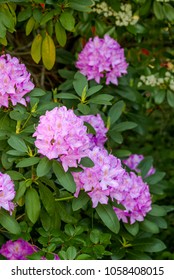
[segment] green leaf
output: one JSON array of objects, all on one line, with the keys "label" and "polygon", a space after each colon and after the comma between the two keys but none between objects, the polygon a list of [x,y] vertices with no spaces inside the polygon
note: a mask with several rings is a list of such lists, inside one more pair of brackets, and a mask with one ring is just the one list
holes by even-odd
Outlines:
[{"label": "green leaf", "polygon": [[120,132],[132,129],[138,126],[137,125],[135,122],[125,121],[126,122],[122,122],[114,125],[112,129],[111,129],[109,133],[111,134],[109,135],[112,135],[112,131]]},{"label": "green leaf", "polygon": [[57,41],[60,45],[60,46],[64,47],[66,45],[67,39],[67,35],[65,30],[62,26],[58,20],[55,24],[55,32]]},{"label": "green leaf", "polygon": [[90,107],[89,106],[85,104],[79,103],[78,105],[78,109],[81,113],[85,115],[89,114],[90,110]]},{"label": "green leaf", "polygon": [[59,162],[55,161],[53,161],[53,166],[52,164],[53,170],[59,182],[64,188],[70,192],[74,193],[76,189],[76,185],[74,181],[74,179],[72,175],[69,171],[65,172],[63,168]]},{"label": "green leaf", "polygon": [[34,28],[35,24],[35,20],[33,16],[31,17],[30,17],[26,25],[26,36],[27,36],[31,33]]},{"label": "green leaf", "polygon": [[74,246],[70,246],[70,248],[69,246],[66,252],[66,255],[68,260],[74,260],[77,254],[77,251],[75,247]]},{"label": "green leaf", "polygon": [[163,172],[156,171],[155,174],[152,175],[147,177],[145,180],[148,184],[153,185],[159,182],[163,179],[166,174],[167,173]]},{"label": "green leaf", "polygon": [[96,96],[89,99],[87,103],[92,103],[102,105],[112,105],[112,103],[110,102],[114,97],[112,95],[106,94],[103,94]]},{"label": "green leaf", "polygon": [[129,233],[134,236],[136,236],[138,234],[139,230],[139,223],[137,222],[133,223],[135,224],[131,224],[125,223],[124,226]]},{"label": "green leaf", "polygon": [[46,157],[42,157],[44,158],[40,158],[42,159],[40,160],[38,165],[36,171],[38,177],[42,177],[48,174],[52,166],[52,162]]},{"label": "green leaf", "polygon": [[156,216],[165,216],[167,213],[167,211],[161,206],[154,204],[152,204],[152,210],[149,212],[148,213],[149,215]]},{"label": "green leaf", "polygon": [[154,99],[156,104],[160,104],[164,101],[166,94],[166,92],[167,91],[158,89],[154,91]]},{"label": "green leaf", "polygon": [[136,239],[133,245],[134,246],[141,251],[152,253],[155,252],[159,252],[165,249],[166,247],[164,243],[160,240],[156,238],[143,238],[141,239]]},{"label": "green leaf", "polygon": [[75,196],[72,202],[72,207],[73,211],[76,211],[80,209],[84,206],[86,205],[89,200],[89,197],[85,192],[81,191],[78,197],[79,198],[75,198]]},{"label": "green leaf", "polygon": [[89,12],[91,11],[90,7],[93,5],[93,1],[91,0],[85,0],[85,2],[84,2],[80,0],[69,0],[69,2],[70,8],[71,8],[78,11],[85,12]]},{"label": "green leaf", "polygon": [[60,21],[63,27],[68,31],[73,31],[74,29],[75,22],[75,18],[73,16],[70,12],[66,12],[66,11],[62,13],[61,14],[59,18]]},{"label": "green leaf", "polygon": [[116,131],[109,131],[108,135],[112,138],[112,140],[119,144],[122,144],[123,140],[123,136],[121,135],[122,134]]},{"label": "green leaf", "polygon": [[7,170],[6,173],[10,176],[12,180],[19,180],[23,179],[23,174],[19,172],[11,170]]},{"label": "green leaf", "polygon": [[120,101],[119,101],[113,105],[110,109],[108,113],[108,115],[110,118],[110,123],[111,125],[117,121],[121,115],[123,111],[124,107],[125,109],[125,104],[122,100]]},{"label": "green leaf", "polygon": [[164,13],[162,4],[156,1],[154,1],[153,6],[153,10],[155,15],[158,20],[163,20],[164,18]]},{"label": "green leaf", "polygon": [[151,221],[146,218],[143,222],[140,223],[140,226],[143,231],[149,232],[155,234],[159,233],[159,227],[156,225],[157,224]]},{"label": "green leaf", "polygon": [[88,168],[93,167],[94,167],[94,162],[88,157],[83,157],[80,162],[80,165],[83,165],[85,167],[90,167]]},{"label": "green leaf", "polygon": [[173,108],[174,108],[174,93],[172,91],[168,90],[167,93],[167,100],[169,105]]},{"label": "green leaf", "polygon": [[11,14],[12,13],[6,13],[3,11],[2,13],[0,10],[0,19],[3,25],[7,28],[12,32],[15,31],[14,27],[14,23],[13,18]]},{"label": "green leaf", "polygon": [[101,233],[99,230],[95,229],[94,229],[90,232],[90,236],[89,236],[92,243],[96,244],[99,243],[100,239]]},{"label": "green leaf", "polygon": [[40,184],[39,187],[39,191],[41,200],[45,208],[48,213],[48,214],[53,215],[55,211],[55,200],[53,194],[48,187],[47,187],[43,184],[38,183]]},{"label": "green leaf", "polygon": [[115,212],[114,211],[111,205],[107,204],[108,205],[102,204],[98,204],[98,206],[96,208],[97,213],[103,222],[105,226],[107,226],[110,230],[116,234],[119,232],[120,226],[118,219]]},{"label": "green leaf", "polygon": [[39,196],[37,192],[34,188],[29,188],[26,193],[25,196],[25,203],[26,213],[30,221],[34,224],[38,220],[40,213],[41,207],[40,200]]},{"label": "green leaf", "polygon": [[21,10],[18,14],[18,19],[17,17],[18,22],[26,21],[28,19],[32,16],[32,10],[31,6],[29,6],[25,9]]},{"label": "green leaf", "polygon": [[18,223],[13,216],[11,216],[6,212],[4,211],[6,210],[0,209],[0,224],[8,231],[13,234],[16,234],[17,235],[21,233],[20,225]]},{"label": "green leaf", "polygon": [[63,93],[56,94],[55,96],[56,98],[65,99],[78,99],[79,101],[79,99],[75,94],[69,93],[64,92],[66,93],[61,92]]},{"label": "green leaf", "polygon": [[88,82],[85,76],[83,75],[79,72],[77,72],[74,77],[73,86],[78,95],[81,97],[84,89],[86,86],[86,91],[88,88]]},{"label": "green leaf", "polygon": [[77,223],[77,219],[73,216],[69,214],[68,215],[67,209],[66,209],[64,204],[62,202],[56,201],[56,212],[57,210],[60,215],[61,220],[66,223],[72,224],[76,224]]},{"label": "green leaf", "polygon": [[174,10],[173,6],[167,3],[164,3],[163,6],[163,10],[165,17],[166,18],[170,21],[173,22],[174,20]]},{"label": "green leaf", "polygon": [[45,95],[47,93],[45,91],[39,88],[34,88],[30,93],[30,97],[40,97]]},{"label": "green leaf", "polygon": [[150,156],[145,157],[138,165],[138,167],[141,171],[141,174],[143,178],[145,177],[152,166],[153,164],[153,158]]},{"label": "green leaf", "polygon": [[64,229],[66,234],[69,236],[73,237],[74,236],[74,232],[75,230],[73,225],[71,224],[66,224]]},{"label": "green leaf", "polygon": [[15,166],[20,168],[21,167],[27,167],[32,166],[36,164],[40,161],[40,158],[38,157],[29,157],[31,158],[26,158],[20,161],[20,162]]},{"label": "green leaf", "polygon": [[102,85],[96,85],[98,86],[94,86],[88,89],[86,96],[87,97],[88,97],[101,90],[103,87]]},{"label": "green leaf", "polygon": [[53,11],[46,12],[42,17],[41,22],[40,20],[40,25],[44,25],[45,24],[49,21],[53,19],[54,15],[54,11],[52,10]]},{"label": "green leaf", "polygon": [[24,153],[26,152],[27,154],[28,150],[28,149],[25,143],[20,137],[13,135],[8,139],[8,144],[14,149],[20,152],[24,152]]},{"label": "green leaf", "polygon": [[26,183],[26,181],[21,181],[19,184],[19,186],[16,192],[15,199],[14,198],[15,202],[18,202],[21,197],[23,197],[23,196],[25,193],[27,188]]}]

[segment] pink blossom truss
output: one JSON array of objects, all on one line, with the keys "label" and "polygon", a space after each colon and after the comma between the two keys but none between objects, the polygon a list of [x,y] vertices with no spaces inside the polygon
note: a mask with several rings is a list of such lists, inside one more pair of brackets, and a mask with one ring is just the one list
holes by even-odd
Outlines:
[{"label": "pink blossom truss", "polygon": [[14,183],[13,182],[8,174],[4,174],[0,172],[0,208],[3,208],[11,213],[14,209],[14,203],[11,201],[14,199],[15,195]]},{"label": "pink blossom truss", "polygon": [[69,167],[77,167],[78,164],[83,157],[87,156],[87,150],[89,147],[89,138],[87,135],[87,127],[84,125],[83,120],[78,117],[74,114],[73,110],[69,110],[64,106],[59,108],[57,107],[50,111],[47,111],[45,115],[41,116],[39,123],[33,136],[36,137],[35,145],[38,149],[39,153],[51,159],[55,159],[60,160],[62,164],[65,171],[67,171]]},{"label": "pink blossom truss", "polygon": [[76,66],[82,74],[86,76],[89,80],[94,79],[98,83],[100,83],[100,79],[106,77],[106,85],[112,83],[116,85],[118,84],[118,78],[127,73],[128,64],[126,61],[124,54],[124,49],[120,46],[118,42],[106,34],[103,39],[97,36],[93,38],[95,39],[90,38],[83,49],[79,54],[78,59],[76,63]]},{"label": "pink blossom truss", "polygon": [[20,63],[19,59],[15,57],[12,57],[8,54],[0,56],[0,107],[4,106],[5,107],[9,107],[9,103],[12,103],[12,105],[17,105],[15,104],[20,103],[26,106],[26,101],[24,97],[24,96],[34,88],[34,84],[31,82],[30,78],[30,74],[27,70],[24,64]]}]

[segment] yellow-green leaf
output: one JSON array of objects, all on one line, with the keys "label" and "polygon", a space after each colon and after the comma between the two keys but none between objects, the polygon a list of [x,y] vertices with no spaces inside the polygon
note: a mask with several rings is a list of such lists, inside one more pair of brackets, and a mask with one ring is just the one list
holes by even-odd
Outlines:
[{"label": "yellow-green leaf", "polygon": [[66,43],[67,39],[66,31],[65,30],[62,26],[59,21],[57,23],[56,21],[55,28],[56,38],[58,42],[60,45],[60,46],[64,47]]},{"label": "yellow-green leaf", "polygon": [[31,32],[33,29],[35,25],[35,19],[32,17],[34,16],[30,17],[26,25],[26,36],[28,36]]},{"label": "yellow-green leaf", "polygon": [[31,55],[33,60],[38,64],[41,58],[41,52],[42,40],[42,36],[39,34],[37,34],[32,43],[31,50]]},{"label": "yellow-green leaf", "polygon": [[51,70],[53,67],[55,62],[56,56],[56,52],[55,45],[53,40],[47,32],[46,35],[44,39],[43,38],[42,47],[42,57],[43,63],[45,67],[47,70]]}]

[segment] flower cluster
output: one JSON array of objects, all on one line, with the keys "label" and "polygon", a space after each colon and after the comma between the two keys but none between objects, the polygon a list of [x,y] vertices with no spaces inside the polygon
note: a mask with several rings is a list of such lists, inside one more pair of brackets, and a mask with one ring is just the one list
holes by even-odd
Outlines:
[{"label": "flower cluster", "polygon": [[8,107],[10,101],[14,106],[15,104],[20,103],[26,106],[26,100],[22,97],[29,92],[34,88],[34,84],[31,82],[30,78],[30,74],[27,70],[24,64],[21,64],[18,59],[19,58],[13,57],[13,58],[8,54],[0,56],[0,107],[5,106],[3,107]]},{"label": "flower cluster", "polygon": [[15,195],[14,184],[9,175],[8,174],[4,174],[0,172],[0,209],[1,207],[3,208],[11,213],[14,209],[14,203],[11,201],[14,199]]},{"label": "flower cluster", "polygon": [[102,3],[97,3],[92,9],[92,11],[97,13],[98,14],[103,14],[106,18],[110,17],[114,17],[116,26],[125,26],[132,25],[136,24],[139,19],[140,18],[136,15],[133,15],[132,10],[132,8],[130,4],[125,4],[121,3],[120,7],[120,11],[118,11],[118,12],[113,9],[105,2],[100,2]]},{"label": "flower cluster", "polygon": [[116,85],[119,83],[117,78],[127,73],[127,69],[128,65],[125,59],[124,53],[124,49],[120,47],[117,41],[116,41],[106,34],[104,38],[94,37],[94,39],[90,38],[86,44],[84,48],[79,55],[78,60],[76,63],[76,67],[80,70],[80,72],[88,78],[88,80],[95,79],[96,82],[99,83],[101,78],[106,77],[106,85],[112,83]]},{"label": "flower cluster", "polygon": [[[139,154],[133,154],[129,156],[130,157],[124,160],[123,159],[123,163],[127,166],[132,170],[138,172],[136,173],[141,173],[141,171],[138,167],[138,166],[140,163],[144,158],[144,156]],[[148,172],[146,176],[146,177],[149,176],[153,175],[155,172],[156,171],[154,167],[152,166]]]},{"label": "flower cluster", "polygon": [[[11,260],[27,260],[27,256],[31,255],[39,250],[38,249],[36,246],[32,245],[28,242],[20,238],[21,239],[19,239],[15,241],[10,240],[3,244],[0,250],[0,254],[4,256],[6,259]],[[54,254],[54,260],[58,260],[60,259],[58,255]],[[41,260],[46,260],[45,256],[41,257]]]},{"label": "flower cluster", "polygon": [[36,137],[35,145],[38,149],[39,153],[51,159],[58,159],[62,164],[65,171],[67,171],[69,167],[77,167],[77,163],[79,163],[82,157],[87,156],[87,150],[89,147],[89,139],[87,135],[87,128],[84,124],[83,120],[78,117],[74,114],[73,110],[69,110],[64,106],[59,108],[57,107],[50,111],[47,111],[44,115],[40,117],[40,120],[35,132],[35,133],[32,135]]},{"label": "flower cluster", "polygon": [[143,221],[146,215],[151,209],[151,198],[148,185],[144,183],[141,176],[137,176],[134,172],[130,172],[130,173],[125,172],[124,176],[122,177],[122,181],[117,189],[112,191],[114,192],[110,194],[112,198],[115,198],[117,202],[123,205],[125,209],[126,210],[124,210],[114,207],[114,210],[117,215],[118,219],[123,221],[124,223],[128,223],[130,220],[130,224],[132,224],[137,221]]},{"label": "flower cluster", "polygon": [[161,89],[165,89],[169,88],[170,90],[174,91],[174,77],[172,73],[168,71],[166,71],[164,75],[164,77],[159,77],[159,75],[158,73],[152,74],[147,76],[143,75],[140,76],[140,80],[138,84],[138,87],[140,87],[144,85],[154,87],[159,87]]},{"label": "flower cluster", "polygon": [[90,148],[93,148],[94,146],[103,147],[105,142],[107,141],[107,137],[106,134],[108,130],[105,126],[105,125],[100,115],[100,114],[95,115],[97,116],[93,115],[89,115],[81,116],[80,117],[83,121],[88,123],[94,128],[95,132],[95,134],[89,133],[88,132],[88,136],[90,140]]},{"label": "flower cluster", "polygon": [[151,199],[148,185],[144,183],[141,177],[132,172],[130,174],[123,168],[119,159],[108,153],[105,149],[100,149],[99,147],[95,147],[89,152],[89,156],[95,164],[92,168],[83,167],[83,171],[78,173],[74,172],[73,174],[77,187],[75,196],[78,197],[80,190],[84,190],[90,197],[92,201],[94,209],[99,203],[104,204],[108,203],[109,198],[113,200],[115,199],[117,203],[121,204],[126,208],[123,210],[113,207],[119,219],[122,219],[126,224],[129,220],[132,225],[136,220],[140,221],[144,220],[144,216],[151,210]]},{"label": "flower cluster", "polygon": [[19,239],[15,241],[10,240],[3,244],[0,250],[0,254],[2,255],[9,260],[26,260],[28,255],[30,255],[37,251],[37,248],[26,241],[22,239]]}]

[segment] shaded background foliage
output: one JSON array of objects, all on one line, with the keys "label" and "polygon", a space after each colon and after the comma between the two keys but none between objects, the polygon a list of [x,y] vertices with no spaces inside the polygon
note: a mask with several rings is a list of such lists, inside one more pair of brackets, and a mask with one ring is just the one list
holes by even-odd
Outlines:
[{"label": "shaded background foliage", "polygon": [[[173,1],[141,0],[131,1],[105,1],[112,11],[119,12],[122,4],[131,4],[133,24],[123,22],[123,25],[115,21],[115,16],[94,10],[104,1],[56,0],[44,1],[0,1],[0,42],[2,46],[2,51],[20,58],[32,74],[33,80],[37,88],[30,95],[30,103],[27,109],[19,105],[10,112],[0,112],[1,124],[1,169],[7,171],[15,182],[18,190],[16,201],[20,207],[16,216],[23,233],[15,236],[8,233],[2,233],[2,244],[6,238],[21,236],[42,248],[42,254],[57,251],[62,259],[108,258],[119,259],[173,259],[173,202],[174,198],[173,191],[174,178],[173,163],[174,156],[173,147],[173,121],[174,91],[171,84],[174,79],[173,27],[174,19],[174,10]],[[57,181],[56,172],[51,172],[51,164],[46,161],[38,159],[30,135],[34,132],[33,123],[38,123],[38,117],[46,111],[55,107],[59,103],[73,109],[79,114],[101,114],[109,130],[108,134],[107,149],[117,156],[122,159],[133,153],[144,154],[146,158],[141,167],[142,173],[146,171],[153,164],[157,169],[157,175],[149,180],[153,201],[156,207],[143,223],[132,225],[121,224],[119,234],[115,234],[102,223],[97,212],[87,202],[87,197],[83,193],[79,200],[68,199],[69,195],[68,191],[57,188]],[[92,100],[94,95],[84,97],[78,93],[87,85],[86,79],[78,75],[75,65],[78,55],[90,37],[98,36],[103,37],[106,33],[118,41],[125,50],[126,59],[129,64],[128,74],[120,79],[118,86],[112,85],[106,86],[104,80],[100,81],[103,87],[94,90],[96,100]],[[29,186],[36,180],[32,178],[29,166],[34,166],[36,174],[39,178],[39,197],[42,203],[42,211],[38,210],[38,216],[30,214],[31,209],[27,210],[27,219],[24,213],[24,195]],[[21,131],[21,143],[14,135],[16,131],[16,124],[22,120]],[[142,76],[148,77],[152,75],[150,82],[142,83]],[[93,81],[88,81],[89,89],[98,85]],[[170,80],[164,80],[166,72],[170,72]],[[40,258],[38,252],[32,258]],[[44,197],[50,197],[48,204]],[[28,161],[22,158],[27,155]],[[8,152],[12,149],[17,152]],[[59,200],[53,203],[54,198]],[[156,82],[161,78],[161,82]]]}]

